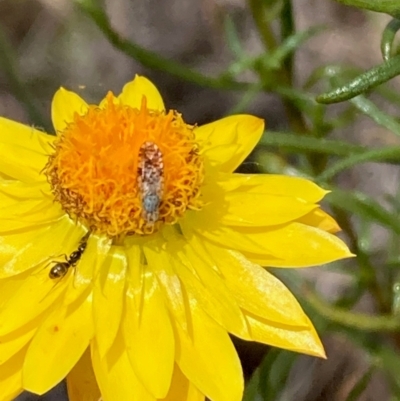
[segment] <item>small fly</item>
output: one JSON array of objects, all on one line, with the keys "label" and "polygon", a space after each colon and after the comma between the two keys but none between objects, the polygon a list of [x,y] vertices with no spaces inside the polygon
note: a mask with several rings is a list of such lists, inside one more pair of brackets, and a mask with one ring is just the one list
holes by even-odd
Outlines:
[{"label": "small fly", "polygon": [[139,150],[138,182],[143,210],[143,217],[149,225],[153,224],[159,219],[159,210],[163,194],[164,174],[163,156],[161,151],[155,143],[150,141],[146,141],[141,146]]},{"label": "small fly", "polygon": [[64,277],[67,273],[70,267],[75,267],[85,250],[87,245],[87,241],[89,237],[90,233],[89,231],[80,241],[77,250],[71,253],[69,257],[66,257],[66,262],[52,262],[56,264],[50,269],[49,276],[52,279],[59,279]]}]

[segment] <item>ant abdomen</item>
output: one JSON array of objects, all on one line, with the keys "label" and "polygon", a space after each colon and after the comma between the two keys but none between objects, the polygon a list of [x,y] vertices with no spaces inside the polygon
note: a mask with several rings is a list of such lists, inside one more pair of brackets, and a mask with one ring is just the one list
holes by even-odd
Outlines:
[{"label": "ant abdomen", "polygon": [[58,263],[52,267],[49,273],[49,277],[52,279],[54,279],[61,278],[65,276],[70,266],[67,262],[61,262],[59,263]]}]

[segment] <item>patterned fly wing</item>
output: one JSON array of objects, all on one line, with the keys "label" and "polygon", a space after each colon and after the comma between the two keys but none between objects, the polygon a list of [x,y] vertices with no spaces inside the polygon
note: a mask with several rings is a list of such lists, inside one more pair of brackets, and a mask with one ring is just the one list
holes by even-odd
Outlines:
[{"label": "patterned fly wing", "polygon": [[139,150],[138,183],[143,209],[143,217],[148,224],[153,224],[159,219],[159,208],[163,194],[164,168],[162,152],[156,144],[150,141],[146,141],[141,146]]}]

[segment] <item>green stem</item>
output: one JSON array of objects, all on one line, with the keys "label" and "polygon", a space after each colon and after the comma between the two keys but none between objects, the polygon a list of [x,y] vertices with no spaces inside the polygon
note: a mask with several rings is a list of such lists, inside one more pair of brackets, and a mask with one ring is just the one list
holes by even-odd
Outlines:
[{"label": "green stem", "polygon": [[[281,25],[282,39],[292,36],[295,32],[295,25],[294,21],[292,4],[291,0],[285,0],[281,13]],[[291,81],[293,78],[294,54],[292,51],[286,58],[284,62],[285,70],[286,68],[287,73]]]},{"label": "green stem", "polygon": [[274,36],[270,28],[270,22],[267,17],[265,11],[263,1],[257,0],[250,0],[248,1],[250,9],[260,37],[265,49],[272,50],[276,48],[276,41]]},{"label": "green stem", "polygon": [[238,90],[248,89],[250,85],[233,80],[231,76],[224,75],[217,78],[208,77],[181,64],[156,54],[140,46],[133,42],[123,38],[113,29],[107,16],[96,0],[88,1],[84,2],[75,0],[76,3],[81,10],[92,19],[112,45],[119,50],[139,62],[144,66],[155,70],[159,70],[163,71],[187,81],[197,84],[201,86],[215,89]]},{"label": "green stem", "polygon": [[[269,21],[266,16],[265,9],[264,10],[265,5],[262,0],[249,0],[250,9],[255,23],[261,39],[267,51],[273,52],[278,47],[278,43],[273,32]],[[284,98],[283,101],[287,117],[290,125],[293,131],[299,134],[308,135],[310,134],[302,114],[294,104],[292,103],[290,99]],[[284,68],[277,72],[277,78],[283,86],[290,87],[292,86],[292,78],[290,72]],[[263,71],[258,71],[259,74],[262,81],[264,81],[263,75]],[[283,29],[283,32],[287,33],[289,32]]]},{"label": "green stem", "polygon": [[299,136],[294,134],[283,132],[273,132],[267,130],[260,140],[259,144],[262,145],[272,147],[277,147],[291,153],[316,153],[330,155],[350,157],[349,156],[358,154],[362,155],[365,151],[365,147],[359,145],[355,145],[342,141],[331,139],[308,137],[299,138]]},{"label": "green stem", "polygon": [[334,217],[343,231],[347,234],[350,242],[350,249],[357,255],[357,259],[360,271],[360,279],[361,283],[365,284],[377,303],[379,311],[382,313],[386,313],[390,310],[390,306],[388,306],[385,298],[382,294],[378,282],[375,269],[373,265],[370,262],[368,255],[360,248],[357,235],[352,225],[348,214],[343,210],[336,207],[332,207]]},{"label": "green stem", "polygon": [[342,159],[323,171],[324,172],[317,177],[317,181],[326,182],[331,181],[335,176],[341,172],[354,166],[361,163],[378,162],[394,163],[397,164],[400,162],[400,149],[396,147],[387,147],[379,149],[368,151],[355,155],[351,155],[350,157]]},{"label": "green stem", "polygon": [[309,289],[305,289],[304,293],[306,301],[320,314],[330,321],[355,329],[373,332],[378,331],[394,332],[400,330],[400,320],[398,316],[390,315],[376,316],[367,314],[351,312],[345,309],[335,307],[320,298]]},{"label": "green stem", "polygon": [[361,8],[373,11],[385,13],[389,14],[397,18],[400,18],[400,6],[398,0],[379,0],[375,1],[367,0],[335,0],[343,4],[359,8]]},{"label": "green stem", "polygon": [[395,50],[393,47],[396,34],[400,28],[400,19],[392,19],[387,25],[384,30],[382,34],[381,43],[381,51],[384,61],[388,61],[391,57],[395,55]]},{"label": "green stem", "polygon": [[[352,248],[358,255],[358,261],[363,281],[375,298],[381,312],[386,312],[388,308],[387,304],[382,296],[381,290],[378,284],[376,273],[374,268],[371,264],[368,257],[359,246],[357,236],[353,228],[348,214],[342,210],[336,209],[334,211],[338,222],[343,229],[348,235],[352,244]],[[268,22],[265,18],[263,3],[257,0],[249,0],[253,16],[261,38],[265,46],[271,51],[275,50],[278,45]],[[283,98],[290,125],[294,131],[301,134],[310,135],[302,114],[294,104],[287,99]],[[282,40],[294,33],[294,25],[291,0],[285,0],[281,15]],[[284,67],[280,72],[278,77],[285,86],[292,87],[293,61],[293,54],[291,57],[285,60]],[[314,173],[320,174],[324,171],[328,157],[313,157],[313,155],[309,155],[308,160],[313,169]],[[379,317],[370,324],[372,325],[377,321],[386,323],[385,319]],[[362,321],[359,325],[365,324],[368,320],[363,317]],[[351,314],[349,320],[351,322],[354,314]],[[396,323],[396,327],[400,327],[400,323]],[[340,318],[345,318],[341,313]]]},{"label": "green stem", "polygon": [[[265,8],[265,3],[261,0],[248,0],[252,14],[254,20],[261,39],[266,49],[272,53],[280,46],[271,28],[271,24],[266,15]],[[312,136],[312,133],[307,126],[306,122],[302,113],[291,99],[287,97],[283,97],[282,99],[289,124],[293,132],[299,135],[306,136]],[[282,41],[294,34],[295,27],[294,24],[291,0],[286,0],[280,14],[281,24]],[[280,83],[279,87],[293,88],[293,65],[294,51],[285,59],[282,69],[276,72],[276,78]],[[318,174],[325,167],[327,160],[325,156],[306,155],[307,162],[314,174]],[[260,76],[261,82],[265,81],[264,75],[266,71],[262,70],[257,72]],[[270,91],[280,92],[272,87]]]}]

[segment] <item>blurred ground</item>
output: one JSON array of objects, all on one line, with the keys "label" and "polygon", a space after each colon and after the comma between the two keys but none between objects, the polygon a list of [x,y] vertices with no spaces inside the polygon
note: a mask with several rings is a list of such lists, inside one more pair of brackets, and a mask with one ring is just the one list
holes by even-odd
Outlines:
[{"label": "blurred ground", "polygon": [[[153,80],[165,96],[168,107],[179,110],[188,122],[201,124],[223,116],[236,104],[240,94],[200,88],[160,72],[144,70],[140,65],[112,47],[93,24],[75,9],[70,0],[0,0],[0,26],[12,46],[16,59],[14,71],[34,97],[36,106],[49,124],[49,108],[53,93],[60,86],[76,91],[88,100],[98,101],[109,89],[118,93],[124,84],[136,74],[145,74]],[[222,16],[229,13],[238,25],[247,51],[257,54],[261,48],[245,3],[239,0],[109,0],[105,2],[113,25],[122,35],[149,49],[211,75],[215,75],[224,69],[233,57],[225,45]],[[324,63],[351,63],[362,68],[367,68],[381,61],[379,50],[379,33],[389,18],[381,15],[365,13],[337,4],[330,0],[296,0],[296,23],[301,30],[319,23],[328,24],[329,30],[309,42],[298,54],[296,75],[299,82],[303,82],[311,68]],[[339,401],[343,399],[354,381],[366,368],[366,361],[341,338],[330,338],[325,341],[330,358],[327,362],[304,357],[295,368],[290,378],[291,386],[282,398],[312,401]],[[372,165],[355,170],[342,178],[344,186],[362,189],[379,197],[384,193],[393,193],[397,188],[399,170],[393,167]],[[25,107],[18,100],[10,76],[4,73],[5,57],[4,51],[0,56],[0,115],[28,124],[32,123]],[[250,106],[247,111],[265,118],[270,129],[283,129],[286,125],[282,105],[276,96],[260,95]],[[385,132],[377,132],[365,118],[355,127],[335,134],[365,144],[390,141]],[[327,275],[318,269],[306,271],[330,297],[345,289],[345,282],[340,275]],[[248,376],[260,360],[266,347],[237,343]],[[385,383],[378,377],[374,377],[363,399],[384,401],[385,397]],[[60,401],[65,400],[62,386],[43,398],[21,395],[17,401],[39,400]],[[377,249],[380,241],[385,241],[384,232],[376,231]]]}]

